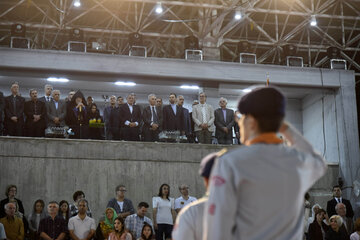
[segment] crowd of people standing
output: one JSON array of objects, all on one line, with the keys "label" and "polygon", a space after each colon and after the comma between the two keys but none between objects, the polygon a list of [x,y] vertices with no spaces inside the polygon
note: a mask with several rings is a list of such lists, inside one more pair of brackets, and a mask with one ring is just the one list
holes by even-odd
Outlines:
[{"label": "crowd of people standing", "polygon": [[186,136],[186,142],[193,143],[200,143],[239,144],[239,129],[235,121],[239,115],[227,107],[227,99],[219,98],[219,108],[214,110],[213,106],[206,102],[206,95],[203,91],[199,95],[199,100],[194,100],[191,111],[184,107],[184,96],[173,93],[169,93],[169,105],[163,105],[163,101],[154,94],[148,94],[148,103],[143,107],[136,103],[136,96],[133,92],[127,95],[125,101],[123,97],[110,96],[108,104],[101,115],[98,107],[91,96],[86,99],[81,91],[70,91],[64,101],[61,98],[59,90],[53,90],[52,85],[45,85],[43,97],[38,97],[38,92],[35,88],[29,91],[30,100],[26,101],[19,93],[19,83],[13,83],[11,87],[11,95],[6,97],[0,92],[0,123],[1,135],[39,137],[44,137],[47,129],[58,127],[67,127],[71,128],[70,138],[139,141],[145,141],[152,142],[159,141],[159,135],[162,131],[169,132],[177,132],[182,136]]}]

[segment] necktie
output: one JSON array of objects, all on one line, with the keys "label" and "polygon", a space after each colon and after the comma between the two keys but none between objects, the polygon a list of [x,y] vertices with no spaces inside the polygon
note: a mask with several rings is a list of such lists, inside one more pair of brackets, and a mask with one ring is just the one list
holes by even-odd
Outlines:
[{"label": "necktie", "polygon": [[16,114],[16,97],[13,97],[13,102],[14,114]]},{"label": "necktie", "polygon": [[153,122],[157,124],[158,124],[158,119],[157,114],[155,110],[155,108],[156,107],[152,106],[153,121]]}]

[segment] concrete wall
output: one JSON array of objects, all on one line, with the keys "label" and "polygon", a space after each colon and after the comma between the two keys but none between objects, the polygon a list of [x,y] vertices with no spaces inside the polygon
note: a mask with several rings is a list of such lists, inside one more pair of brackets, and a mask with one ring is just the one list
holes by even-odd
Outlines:
[{"label": "concrete wall", "polygon": [[[200,198],[204,193],[203,181],[198,174],[199,162],[207,154],[214,151],[220,150],[223,146],[211,145],[155,143],[109,141],[25,138],[0,137],[0,191],[4,190],[8,184],[16,184],[18,188],[18,197],[23,200],[26,213],[30,212],[34,201],[39,198],[46,201],[55,200],[59,201],[63,199],[72,202],[72,194],[77,190],[83,190],[96,219],[102,216],[108,200],[114,196],[114,187],[119,184],[125,184],[127,188],[126,196],[132,200],[134,205],[141,201],[147,201],[150,205],[152,197],[157,195],[161,183],[168,183],[171,188],[171,196],[177,198],[180,194],[177,187],[180,183],[190,184],[190,194]],[[312,200],[323,204],[330,196],[329,188],[333,183],[334,176],[338,171],[337,166],[331,166],[325,177],[316,184],[311,192]]]}]

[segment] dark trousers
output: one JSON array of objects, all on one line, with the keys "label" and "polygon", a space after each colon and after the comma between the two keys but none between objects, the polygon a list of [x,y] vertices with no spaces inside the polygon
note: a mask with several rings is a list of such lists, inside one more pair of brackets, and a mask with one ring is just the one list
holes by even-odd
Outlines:
[{"label": "dark trousers", "polygon": [[131,128],[127,126],[126,125],[123,129],[123,136],[125,141],[137,141],[141,140],[139,138],[139,127],[135,127]]},{"label": "dark trousers", "polygon": [[109,140],[120,140],[120,129],[117,127],[107,127],[106,130],[106,139]]},{"label": "dark trousers", "polygon": [[37,122],[27,122],[26,125],[26,136],[31,137],[44,137],[45,135],[45,125],[44,121],[39,121]]},{"label": "dark trousers", "polygon": [[23,122],[18,121],[16,123],[10,120],[5,122],[5,131],[7,135],[14,136],[23,136]]},{"label": "dark trousers", "polygon": [[151,130],[148,126],[144,126],[143,129],[144,141],[148,142],[152,142],[159,141],[159,130]]},{"label": "dark trousers", "polygon": [[167,224],[158,224],[158,230],[156,232],[156,240],[162,240],[164,239],[164,235],[165,235],[165,239],[171,239],[171,234],[173,229],[173,225]]},{"label": "dark trousers", "polygon": [[74,125],[69,127],[73,128],[72,129],[74,133],[74,134],[75,135],[70,138],[79,139],[87,139],[88,137],[88,125]]}]

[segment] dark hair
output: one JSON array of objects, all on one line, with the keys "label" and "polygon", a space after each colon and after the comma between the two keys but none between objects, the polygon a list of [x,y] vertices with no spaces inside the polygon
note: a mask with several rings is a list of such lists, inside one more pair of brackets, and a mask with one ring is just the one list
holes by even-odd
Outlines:
[{"label": "dark hair", "polygon": [[124,187],[125,189],[125,186],[121,184],[117,186],[116,185],[115,192],[119,191],[121,187]]},{"label": "dark hair", "polygon": [[143,208],[141,207],[149,208],[149,204],[145,202],[141,202],[138,204],[138,208]]},{"label": "dark hair", "polygon": [[66,200],[61,200],[59,204],[59,209],[60,207],[58,214],[59,215],[62,217],[62,213],[63,214],[61,210],[61,206],[65,203],[67,204],[68,208],[66,214],[66,221],[67,223],[70,217],[70,213],[69,204]]},{"label": "dark hair", "polygon": [[124,219],[120,216],[119,215],[116,219],[115,217],[114,224],[116,220],[119,220],[120,221],[122,225],[122,229],[119,231],[118,232],[115,228],[115,233],[121,234],[120,235],[120,236],[125,232],[125,228]]},{"label": "dark hair", "polygon": [[278,132],[279,128],[280,129],[282,122],[284,118],[283,116],[273,116],[259,117],[251,115],[257,120],[259,130],[261,133],[270,132]]},{"label": "dark hair", "polygon": [[8,185],[6,189],[5,195],[8,197],[9,197],[9,192],[11,188],[16,188],[17,191],[17,186],[12,184],[10,185]]},{"label": "dark hair", "polygon": [[315,212],[315,218],[316,216],[317,215],[321,213],[327,214],[325,213],[327,212],[323,209],[321,208],[316,211]]},{"label": "dark hair", "polygon": [[[151,240],[152,239],[154,235],[153,230],[151,226],[151,225],[146,222],[145,221],[141,231],[141,239],[147,240]],[[143,233],[143,232],[145,228],[145,227],[149,227],[151,231],[151,236],[150,234],[149,238],[146,238],[144,234]]]},{"label": "dark hair", "polygon": [[169,96],[174,95],[176,97],[178,96],[174,93],[170,93]]},{"label": "dark hair", "polygon": [[161,185],[159,189],[159,192],[158,196],[161,197],[163,196],[162,191],[163,186],[167,186],[168,188],[168,193],[166,197],[170,202],[169,196],[170,194],[170,186],[167,184],[165,183]]},{"label": "dark hair", "polygon": [[357,218],[354,224],[354,231],[360,231],[360,218]]},{"label": "dark hair", "polygon": [[94,105],[97,109],[97,107],[96,103],[91,103],[89,109],[91,109]]},{"label": "dark hair", "polygon": [[84,195],[85,198],[85,195],[83,191],[80,190],[76,191],[73,195],[73,199],[75,203],[76,201],[78,197],[78,196],[83,195]]},{"label": "dark hair", "polygon": [[341,187],[338,185],[334,185],[332,189],[333,192],[335,188],[340,188],[341,191]]},{"label": "dark hair", "polygon": [[45,205],[44,201],[41,199],[36,200],[34,203],[33,208],[34,214],[36,211],[36,204],[39,203],[41,204],[43,209],[44,209]]},{"label": "dark hair", "polygon": [[117,99],[122,98],[124,98],[122,96],[118,96]]},{"label": "dark hair", "polygon": [[304,197],[307,201],[308,200],[310,199],[310,195],[309,192],[306,192]]}]

